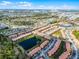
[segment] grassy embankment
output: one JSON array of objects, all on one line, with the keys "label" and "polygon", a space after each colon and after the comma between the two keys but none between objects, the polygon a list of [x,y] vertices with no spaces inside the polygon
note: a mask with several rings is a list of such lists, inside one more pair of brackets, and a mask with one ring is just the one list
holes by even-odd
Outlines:
[{"label": "grassy embankment", "polygon": [[41,41],[42,39],[42,37],[34,35],[35,34],[30,34],[32,35],[29,35],[20,39],[18,42],[23,42],[21,41],[27,40],[31,38],[35,37],[37,41],[38,40]]}]

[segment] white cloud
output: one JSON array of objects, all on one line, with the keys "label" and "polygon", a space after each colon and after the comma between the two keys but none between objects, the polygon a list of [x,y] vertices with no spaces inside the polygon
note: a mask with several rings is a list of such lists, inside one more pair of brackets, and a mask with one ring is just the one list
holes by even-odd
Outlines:
[{"label": "white cloud", "polygon": [[0,9],[7,9],[5,8],[10,9],[79,9],[77,6],[75,6],[64,4],[59,6],[49,5],[48,6],[42,5],[36,5],[30,2],[22,2],[24,1],[20,2],[13,2],[7,1],[3,1],[1,2],[0,3]]},{"label": "white cloud", "polygon": [[78,7],[69,5],[63,4],[65,5],[60,5],[62,6],[56,8],[60,9],[78,9]]},{"label": "white cloud", "polygon": [[5,9],[8,8],[6,9],[10,9],[13,8],[11,9],[18,8],[25,8],[33,6],[32,5],[32,3],[28,2],[11,2],[7,1],[3,1],[1,2],[0,3],[0,9],[3,9],[1,8]]},{"label": "white cloud", "polygon": [[42,9],[79,9],[79,7],[70,5],[62,4],[64,5],[54,6],[55,5],[49,6],[42,5],[38,6],[38,7]]},{"label": "white cloud", "polygon": [[2,6],[7,6],[12,5],[12,2],[6,1],[2,1],[0,4]]},{"label": "white cloud", "polygon": [[18,6],[27,7],[33,6],[32,5],[32,3],[28,2],[21,2],[17,3]]}]

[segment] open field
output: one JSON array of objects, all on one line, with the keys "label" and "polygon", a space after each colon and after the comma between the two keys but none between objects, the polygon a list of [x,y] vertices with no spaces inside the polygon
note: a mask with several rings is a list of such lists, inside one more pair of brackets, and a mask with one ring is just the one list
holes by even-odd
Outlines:
[{"label": "open field", "polygon": [[51,36],[62,37],[62,35],[60,31],[60,30],[57,31],[52,34],[53,35]]}]

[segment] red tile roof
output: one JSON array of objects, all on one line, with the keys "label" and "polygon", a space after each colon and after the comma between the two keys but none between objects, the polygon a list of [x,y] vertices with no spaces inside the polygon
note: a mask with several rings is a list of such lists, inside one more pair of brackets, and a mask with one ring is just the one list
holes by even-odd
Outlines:
[{"label": "red tile roof", "polygon": [[59,59],[67,59],[70,54],[67,50],[66,52],[62,53],[60,57],[59,55]]},{"label": "red tile roof", "polygon": [[59,39],[55,44],[53,48],[49,51],[48,50],[48,55],[51,56],[56,52],[60,45],[61,41]]}]

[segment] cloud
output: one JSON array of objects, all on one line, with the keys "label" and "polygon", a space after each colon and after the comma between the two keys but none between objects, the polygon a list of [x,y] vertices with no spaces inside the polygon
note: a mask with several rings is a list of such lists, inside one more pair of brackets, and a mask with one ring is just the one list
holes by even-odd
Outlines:
[{"label": "cloud", "polygon": [[0,9],[17,9],[21,8],[19,9],[24,8],[22,9],[29,7],[33,6],[32,5],[32,3],[28,2],[11,2],[7,1],[3,1],[1,2],[0,3]]},{"label": "cloud", "polygon": [[48,6],[42,5],[37,6],[42,9],[79,9],[79,7],[77,6],[75,6],[63,4],[63,5],[56,6],[52,5],[50,6],[49,4]]},{"label": "cloud", "polygon": [[59,9],[78,9],[78,7],[77,6],[73,6],[64,4],[65,5],[62,5],[58,7],[55,8]]},{"label": "cloud", "polygon": [[32,3],[28,2],[21,2],[17,3],[18,6],[27,7],[33,6],[32,5]]},{"label": "cloud", "polygon": [[46,5],[48,6],[44,5],[38,5],[40,4],[37,5],[33,3],[29,2],[22,1],[20,2],[13,2],[7,1],[3,1],[1,2],[0,3],[0,9],[79,9],[77,6],[74,6],[65,4],[57,6],[55,5]]},{"label": "cloud", "polygon": [[0,4],[2,6],[7,6],[12,5],[12,2],[6,1],[2,1]]}]

